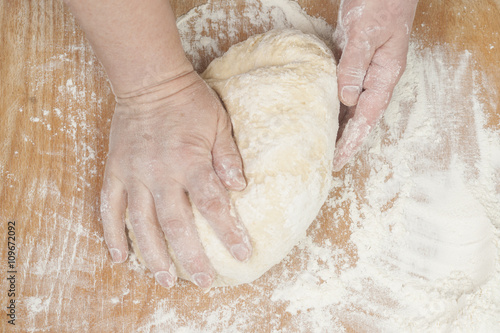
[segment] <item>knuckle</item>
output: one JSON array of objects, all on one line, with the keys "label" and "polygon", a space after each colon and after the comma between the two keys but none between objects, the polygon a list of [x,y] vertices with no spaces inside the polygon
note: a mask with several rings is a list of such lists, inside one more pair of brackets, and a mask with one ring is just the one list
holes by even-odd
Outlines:
[{"label": "knuckle", "polygon": [[232,228],[232,225],[229,225],[229,230],[226,231],[222,233],[221,239],[224,243],[229,245],[234,244],[242,243],[243,239],[243,236],[238,232],[236,228]]},{"label": "knuckle", "polygon": [[346,47],[349,47],[353,49],[357,52],[366,52],[376,48],[384,43],[384,41],[388,39],[390,32],[388,25],[393,19],[391,15],[386,11],[380,11],[374,18],[367,20],[361,24],[351,28],[348,33],[348,38]]},{"label": "knuckle", "polygon": [[202,153],[210,149],[209,148],[212,144],[212,139],[210,139],[206,136],[201,133],[195,135],[195,134],[179,136],[179,140],[173,140],[169,145],[169,150],[172,152],[176,152],[186,154],[192,154],[194,155]]},{"label": "knuckle", "polygon": [[179,143],[172,149],[171,153],[172,161],[174,161],[180,165],[185,169],[193,169],[201,163],[211,163],[212,157],[211,153],[211,149],[208,149],[209,144],[205,140],[201,139],[197,139],[196,142],[186,143]]},{"label": "knuckle", "polygon": [[219,178],[212,168],[212,167],[204,166],[197,169],[192,169],[199,172],[189,174],[189,184],[188,191],[194,203],[201,213],[211,219],[224,213],[229,208],[229,199]]},{"label": "knuckle", "polygon": [[136,230],[142,226],[142,220],[139,218],[138,214],[132,213],[130,215],[130,221],[129,221],[131,226],[133,230]]},{"label": "knuckle", "polygon": [[355,50],[355,52],[364,52],[369,51],[372,47],[372,38],[376,32],[376,28],[371,26],[366,27],[358,29],[352,29],[349,34],[347,41],[346,48],[350,48]]},{"label": "knuckle", "polygon": [[392,21],[393,15],[389,10],[385,9],[381,9],[375,13],[375,21],[377,24],[378,25],[382,27],[386,26]]},{"label": "knuckle", "polygon": [[219,216],[223,214],[226,210],[226,206],[224,200],[218,197],[211,197],[203,198],[199,203],[198,208],[202,211],[211,216]]},{"label": "knuckle", "polygon": [[191,235],[190,229],[185,221],[179,218],[168,218],[161,221],[160,222],[162,229],[167,235],[168,238],[173,237],[170,239],[175,239],[184,238]]},{"label": "knuckle", "polygon": [[388,10],[392,15],[397,16],[402,15],[404,12],[404,7],[405,7],[403,2],[396,0],[391,0],[393,1],[389,1],[388,6],[387,5]]},{"label": "knuckle", "polygon": [[157,159],[152,159],[151,161],[146,164],[145,168],[137,169],[139,170],[143,169],[145,172],[146,179],[149,178],[153,180],[152,184],[159,183],[164,183],[164,179],[165,179],[169,169],[169,165]]},{"label": "knuckle", "polygon": [[365,76],[366,72],[363,68],[356,67],[352,66],[339,66],[338,73],[338,80],[345,85],[349,83],[349,82],[353,82],[357,84],[358,86],[362,82]]},{"label": "knuckle", "polygon": [[141,211],[139,210],[133,209],[135,210],[129,210],[129,220],[130,224],[134,230],[142,230],[143,227],[145,222],[149,220],[149,217]]}]

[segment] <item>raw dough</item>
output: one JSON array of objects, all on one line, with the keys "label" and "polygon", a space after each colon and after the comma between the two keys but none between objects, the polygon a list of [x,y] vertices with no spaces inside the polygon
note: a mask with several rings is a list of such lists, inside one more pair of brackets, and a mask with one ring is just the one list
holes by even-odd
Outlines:
[{"label": "raw dough", "polygon": [[[315,36],[304,34],[297,30],[275,30],[251,38],[230,48],[226,54],[212,62],[202,76],[219,95],[231,117],[236,141],[243,159],[248,186],[243,192],[231,192],[231,199],[250,235],[253,247],[253,255],[248,262],[242,263],[234,259],[218,239],[206,220],[194,209],[196,223],[202,243],[218,275],[213,286],[235,285],[253,281],[282,260],[293,247],[305,236],[306,230],[316,217],[328,195],[332,179],[332,162],[338,125],[339,102],[337,97],[336,68],[332,53],[324,43]],[[181,278],[190,280],[189,276],[176,261],[178,273]],[[139,249],[133,246],[137,254]]]}]

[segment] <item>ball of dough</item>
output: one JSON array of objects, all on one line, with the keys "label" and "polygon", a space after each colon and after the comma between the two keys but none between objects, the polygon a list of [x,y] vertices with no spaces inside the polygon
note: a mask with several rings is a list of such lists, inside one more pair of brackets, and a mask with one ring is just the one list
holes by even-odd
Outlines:
[{"label": "ball of dough", "polygon": [[[307,229],[316,217],[328,195],[332,182],[332,163],[338,126],[339,101],[337,96],[336,67],[332,52],[319,38],[294,30],[274,30],[267,33],[254,36],[232,47],[221,57],[212,62],[202,76],[221,98],[231,118],[235,139],[241,154],[248,185],[244,192],[230,192],[231,201],[249,233],[253,247],[253,254],[249,262],[243,263],[234,259],[199,212],[193,207],[197,229],[206,252],[217,274],[214,286],[235,285],[254,281],[285,257],[289,252],[305,235]],[[175,254],[171,252],[180,277],[189,281],[190,277],[175,259]]]}]

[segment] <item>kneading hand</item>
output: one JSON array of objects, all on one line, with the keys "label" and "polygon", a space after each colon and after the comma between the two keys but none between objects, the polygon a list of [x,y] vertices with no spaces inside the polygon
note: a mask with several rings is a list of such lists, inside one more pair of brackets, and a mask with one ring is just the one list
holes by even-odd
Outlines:
[{"label": "kneading hand", "polygon": [[250,257],[252,250],[246,231],[240,221],[232,214],[227,189],[242,190],[246,185],[242,170],[241,158],[232,137],[231,123],[217,96],[194,71],[178,78],[118,99],[111,127],[109,153],[103,183],[101,208],[105,238],[114,262],[121,262],[126,259],[128,250],[123,216],[127,205],[130,220],[141,252],[148,267],[162,286],[172,287],[176,280],[175,267],[169,257],[164,235],[180,262],[198,286],[206,288],[210,286],[215,274],[200,242],[195,226],[190,200],[210,223],[217,235],[236,259],[244,261]]},{"label": "kneading hand", "polygon": [[399,80],[406,66],[406,61],[410,33],[418,0],[342,0],[340,7],[338,23],[335,33],[335,38],[342,54],[338,66],[338,91],[341,102],[348,107],[340,121],[341,128],[334,158],[334,170],[339,171],[357,151],[387,107],[392,96],[393,89]]}]

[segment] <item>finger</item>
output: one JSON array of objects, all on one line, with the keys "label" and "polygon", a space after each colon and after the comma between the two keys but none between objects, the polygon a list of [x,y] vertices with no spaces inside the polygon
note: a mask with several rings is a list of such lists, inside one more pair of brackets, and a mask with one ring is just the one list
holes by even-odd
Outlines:
[{"label": "finger", "polygon": [[201,243],[194,223],[194,219],[191,206],[186,193],[183,188],[177,187],[169,187],[158,190],[155,195],[155,204],[157,208],[158,220],[171,248],[172,248],[182,266],[190,275],[194,283],[202,288],[210,288],[214,279],[215,273],[212,267]]},{"label": "finger", "polygon": [[242,159],[232,135],[232,127],[229,118],[224,109],[223,113],[219,122],[217,135],[212,152],[213,160],[213,166],[216,173],[225,186],[231,190],[242,191],[246,186],[246,182],[243,171]]},{"label": "finger", "polygon": [[371,41],[365,31],[361,30],[360,32],[351,31],[348,36],[346,45],[342,53],[338,66],[337,76],[338,84],[338,95],[342,103],[348,106],[352,106],[356,104],[363,87],[363,83],[368,68],[375,51],[375,46]]},{"label": "finger", "polygon": [[[386,93],[390,93],[389,99],[386,101],[386,105],[388,104],[393,91],[396,85],[403,73],[406,66],[406,60],[408,49],[408,42],[407,38],[393,38],[375,53],[365,79],[364,88],[375,92]],[[402,44],[406,47],[401,47]]]},{"label": "finger", "polygon": [[386,108],[390,97],[390,93],[370,90],[365,90],[360,97],[358,104],[355,108],[354,115],[347,123],[340,138],[337,143],[334,157],[333,166],[333,171],[340,171],[347,163],[358,151],[372,130],[380,116]]},{"label": "finger", "polygon": [[364,85],[365,90],[361,95],[352,117],[346,124],[341,137],[337,143],[334,159],[334,171],[339,171],[351,158],[359,149],[390,102],[393,90],[400,77],[405,65],[405,58],[390,56],[388,61],[387,55],[382,48],[380,53],[375,55],[374,60],[367,73]]},{"label": "finger", "polygon": [[162,230],[157,222],[154,202],[150,192],[143,184],[135,184],[129,192],[129,201],[128,205],[130,222],[136,237],[138,246],[146,265],[154,275],[157,282],[164,287],[170,288],[174,286],[177,278],[175,267],[168,254],[166,243]]},{"label": "finger", "polygon": [[337,141],[341,138],[341,137],[345,128],[345,126],[349,120],[353,117],[356,106],[353,106],[349,107],[343,104],[340,104],[339,111],[339,128],[337,132],[336,142]]},{"label": "finger", "polygon": [[201,167],[198,172],[188,179],[188,188],[189,194],[194,204],[203,216],[208,220],[218,237],[233,256],[235,258],[240,261],[245,261],[250,258],[252,251],[252,247],[245,228],[231,207],[228,194],[214,171],[208,167],[205,168]]},{"label": "finger", "polygon": [[115,177],[106,173],[105,174],[103,184],[101,191],[101,199],[100,208],[105,241],[111,256],[113,262],[118,263],[124,262],[127,258],[128,254],[128,246],[125,228],[124,216],[126,208],[126,192],[122,182]]}]

